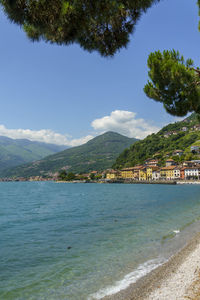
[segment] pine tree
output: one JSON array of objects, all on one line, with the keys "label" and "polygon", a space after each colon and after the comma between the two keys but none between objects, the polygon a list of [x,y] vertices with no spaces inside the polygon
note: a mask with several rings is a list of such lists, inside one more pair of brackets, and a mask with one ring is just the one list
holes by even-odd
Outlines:
[{"label": "pine tree", "polygon": [[159,2],[160,0],[82,0],[0,0],[0,2],[5,12],[11,21],[16,23],[23,27],[29,38],[34,41],[43,40],[59,44],[68,45],[74,43],[78,43],[82,47],[90,52],[96,50],[103,56],[112,56],[120,49],[128,44],[130,35],[134,30],[136,24],[142,14],[155,3]]},{"label": "pine tree", "polygon": [[183,116],[190,112],[194,111],[200,115],[200,69],[193,66],[193,61],[189,59],[185,61],[178,51],[173,50],[171,51],[163,51],[163,54],[159,51],[150,54],[148,60],[149,73],[148,73],[150,80],[144,87],[144,91],[148,97],[153,99],[156,101],[162,102],[167,112],[173,115],[179,116]]}]

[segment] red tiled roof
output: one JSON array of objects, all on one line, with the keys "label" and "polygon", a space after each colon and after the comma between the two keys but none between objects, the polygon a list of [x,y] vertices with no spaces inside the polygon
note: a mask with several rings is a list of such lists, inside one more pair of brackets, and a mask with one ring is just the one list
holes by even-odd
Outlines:
[{"label": "red tiled roof", "polygon": [[172,170],[176,168],[175,166],[167,166],[169,167],[164,167],[160,169],[162,170]]},{"label": "red tiled roof", "polygon": [[130,171],[134,170],[135,167],[127,167],[129,168],[124,168],[120,170],[122,171]]}]

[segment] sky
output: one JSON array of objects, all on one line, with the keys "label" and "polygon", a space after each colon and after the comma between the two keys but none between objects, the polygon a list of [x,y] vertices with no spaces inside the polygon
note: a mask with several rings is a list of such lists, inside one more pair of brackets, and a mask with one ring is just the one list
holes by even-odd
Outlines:
[{"label": "sky", "polygon": [[149,134],[156,132],[165,125],[178,119],[167,114],[162,105],[146,97],[143,88],[148,79],[147,59],[150,52],[158,50],[171,49],[179,50],[186,58],[192,58],[197,66],[200,62],[200,33],[198,29],[199,16],[196,1],[186,0],[162,0],[159,4],[149,9],[146,14],[142,16],[126,49],[123,49],[112,58],[103,58],[97,53],[89,53],[81,49],[78,45],[64,46],[51,45],[42,41],[38,43],[31,42],[20,27],[8,21],[4,13],[0,11],[0,124],[0,134],[13,138],[21,138],[71,146],[77,146],[102,133],[111,130],[128,136],[142,139]]}]

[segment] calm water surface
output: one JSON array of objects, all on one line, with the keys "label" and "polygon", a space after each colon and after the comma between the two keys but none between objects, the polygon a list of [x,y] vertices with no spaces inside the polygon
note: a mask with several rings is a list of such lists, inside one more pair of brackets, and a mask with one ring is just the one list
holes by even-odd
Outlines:
[{"label": "calm water surface", "polygon": [[183,246],[186,240],[195,232],[200,230],[200,185],[169,186],[161,185],[79,184],[44,182],[0,183],[0,299],[18,299],[22,300],[33,299],[63,299],[76,300],[99,299],[104,295],[112,293],[126,287],[128,283],[133,282],[156,266],[161,263],[179,248]]}]

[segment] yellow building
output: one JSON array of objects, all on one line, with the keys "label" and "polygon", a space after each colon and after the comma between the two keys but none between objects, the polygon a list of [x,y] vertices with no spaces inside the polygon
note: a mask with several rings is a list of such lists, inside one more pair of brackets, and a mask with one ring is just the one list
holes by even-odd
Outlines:
[{"label": "yellow building", "polygon": [[134,167],[128,167],[130,168],[125,168],[121,170],[121,177],[125,179],[134,179]]},{"label": "yellow building", "polygon": [[134,166],[136,167],[131,167],[122,169],[121,172],[121,178],[126,179],[140,180],[139,179],[139,172],[141,168],[144,168],[141,166]]},{"label": "yellow building", "polygon": [[160,170],[159,169],[159,167],[155,166],[147,166],[146,169],[146,174],[147,180],[152,180],[153,178],[153,172]]},{"label": "yellow building", "polygon": [[143,181],[146,180],[147,180],[147,168],[146,167],[142,167],[139,171],[139,180]]},{"label": "yellow building", "polygon": [[135,166],[133,172],[134,170],[134,180],[139,180],[139,174],[140,170],[144,167],[140,165],[137,166]]},{"label": "yellow building", "polygon": [[160,175],[161,173],[161,178],[169,180],[173,180],[175,177],[174,173],[174,169],[177,167],[173,166],[167,166],[169,167],[165,167],[161,168]]},{"label": "yellow building", "polygon": [[153,168],[148,166],[147,168],[146,166],[146,174],[147,180],[152,180],[152,174]]},{"label": "yellow building", "polygon": [[112,170],[107,173],[106,174],[106,179],[111,179],[109,180],[118,179],[120,177],[120,173],[119,172],[115,170]]}]

